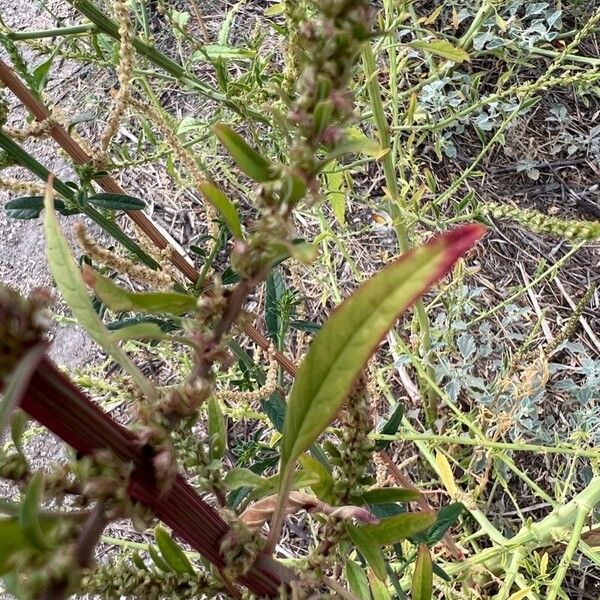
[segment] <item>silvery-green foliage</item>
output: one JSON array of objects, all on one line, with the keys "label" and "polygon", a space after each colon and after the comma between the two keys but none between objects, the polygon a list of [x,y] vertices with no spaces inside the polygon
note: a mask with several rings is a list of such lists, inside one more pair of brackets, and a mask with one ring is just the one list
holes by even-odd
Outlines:
[{"label": "silvery-green foliage", "polygon": [[511,414],[512,425],[507,435],[508,439],[547,444],[566,442],[575,434],[584,434],[594,446],[600,444],[600,360],[590,357],[588,349],[578,341],[562,343],[553,354],[548,365],[548,378],[546,382],[541,369],[533,375],[526,394],[515,394],[515,386],[504,387],[499,383],[505,379],[510,358],[525,341],[530,331],[523,324],[535,322],[536,316],[531,308],[508,304],[502,312],[498,322],[503,335],[488,321],[470,327],[469,321],[478,314],[478,299],[484,289],[464,287],[456,293],[455,301],[436,317],[432,329],[436,381],[452,402],[473,406],[484,405],[494,414]]}]

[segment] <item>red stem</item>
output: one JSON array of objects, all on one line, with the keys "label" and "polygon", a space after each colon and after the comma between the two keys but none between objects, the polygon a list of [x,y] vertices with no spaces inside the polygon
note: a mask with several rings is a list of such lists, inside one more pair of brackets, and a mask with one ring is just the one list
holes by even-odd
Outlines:
[{"label": "red stem", "polygon": [[[81,454],[90,454],[96,449],[110,448],[120,459],[135,464],[128,491],[131,497],[148,506],[157,517],[171,528],[174,533],[220,569],[226,564],[220,552],[220,541],[230,528],[214,508],[204,502],[194,489],[179,474],[169,490],[161,495],[157,490],[151,462],[153,456],[141,447],[129,430],[115,422],[70,382],[48,358],[44,358],[35,374],[20,406],[34,418]],[[240,582],[260,597],[276,597],[281,584],[293,580],[294,574],[269,556],[261,555],[248,573],[240,578]]]}]

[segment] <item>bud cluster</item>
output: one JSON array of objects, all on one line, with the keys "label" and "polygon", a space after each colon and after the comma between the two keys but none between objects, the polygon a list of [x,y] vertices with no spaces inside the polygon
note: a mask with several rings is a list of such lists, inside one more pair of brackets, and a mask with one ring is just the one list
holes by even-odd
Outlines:
[{"label": "bud cluster", "polygon": [[176,598],[184,600],[206,597],[215,597],[221,588],[220,583],[214,579],[197,572],[192,575],[173,572],[165,572],[158,569],[142,569],[128,560],[122,560],[117,563],[100,567],[85,574],[82,582],[82,586],[90,597],[113,598],[125,597],[129,598],[142,597],[148,600],[159,600],[163,598]]},{"label": "bud cluster", "polygon": [[50,302],[50,294],[47,290],[39,289],[34,291],[28,299],[22,298],[18,292],[7,286],[0,284],[0,380],[7,376],[27,351],[34,346],[42,342],[49,325],[45,310]]}]

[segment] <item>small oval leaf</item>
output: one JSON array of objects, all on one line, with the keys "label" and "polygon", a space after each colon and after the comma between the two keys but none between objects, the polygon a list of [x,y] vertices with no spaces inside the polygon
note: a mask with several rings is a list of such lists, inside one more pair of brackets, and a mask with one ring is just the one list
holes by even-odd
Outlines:
[{"label": "small oval leaf", "polygon": [[205,197],[215,208],[223,218],[227,226],[235,238],[240,239],[244,238],[238,213],[235,206],[224,193],[215,186],[209,183],[199,184],[199,189]]},{"label": "small oval leaf", "polygon": [[129,195],[108,193],[98,193],[87,198],[87,201],[99,208],[111,210],[134,211],[143,210],[146,205],[144,201],[138,198]]},{"label": "small oval leaf", "polygon": [[213,130],[220,141],[225,147],[240,169],[250,178],[258,182],[263,182],[272,180],[276,178],[276,174],[275,170],[271,168],[271,164],[257,151],[247,144],[243,138],[228,126],[224,124],[219,124],[214,126]]},{"label": "small oval leaf", "polygon": [[281,447],[282,465],[291,464],[312,444],[337,414],[351,389],[353,383],[380,341],[402,313],[429,287],[444,276],[452,267],[458,258],[482,236],[486,229],[478,225],[465,225],[433,239],[428,243],[405,254],[366,282],[337,308],[315,337],[296,377],[288,403]]},{"label": "small oval leaf", "polygon": [[433,588],[433,574],[431,554],[426,544],[420,544],[412,580],[412,592],[411,594],[412,600],[431,600]]},{"label": "small oval leaf", "polygon": [[157,526],[154,531],[157,544],[164,559],[171,569],[179,573],[183,573],[194,574],[194,569],[186,555],[165,529]]}]

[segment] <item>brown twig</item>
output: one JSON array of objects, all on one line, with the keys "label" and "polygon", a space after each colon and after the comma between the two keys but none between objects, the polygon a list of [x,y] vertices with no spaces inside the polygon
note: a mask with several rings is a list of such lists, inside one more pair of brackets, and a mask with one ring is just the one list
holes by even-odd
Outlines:
[{"label": "brown twig", "polygon": [[[127,215],[161,251],[166,248],[171,250],[169,258],[176,268],[189,280],[195,283],[199,277],[198,271],[190,264],[186,258],[170,246],[169,242],[148,217],[142,211],[128,211]],[[14,73],[10,66],[0,59],[0,79],[14,94],[38,121],[44,121],[51,116],[50,112],[20,80]],[[77,165],[84,165],[90,162],[91,158],[60,124],[54,124],[49,132],[51,136]],[[270,343],[254,326],[247,324],[243,330],[250,339],[264,350],[269,349]],[[126,193],[112,177],[105,175],[95,180],[105,192],[119,194]],[[293,377],[296,372],[296,366],[291,360],[280,352],[275,352],[275,358],[285,371]]]}]

